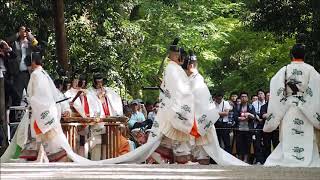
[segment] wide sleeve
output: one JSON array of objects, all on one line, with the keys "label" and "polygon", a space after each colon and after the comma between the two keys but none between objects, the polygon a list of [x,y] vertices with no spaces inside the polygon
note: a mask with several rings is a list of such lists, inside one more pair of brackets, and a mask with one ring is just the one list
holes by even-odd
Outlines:
[{"label": "wide sleeve", "polygon": [[115,113],[114,116],[123,116],[123,107],[122,100],[119,94],[114,91],[113,89],[106,87],[107,95],[110,101],[110,105],[111,105],[114,112]]},{"label": "wide sleeve", "polygon": [[174,128],[187,134],[189,134],[193,126],[194,120],[194,102],[193,95],[191,91],[191,84],[186,74],[179,65],[169,64],[165,72],[164,78],[164,82],[163,91],[166,100],[164,101],[167,111],[167,118],[169,118],[171,124]]},{"label": "wide sleeve", "polygon": [[277,128],[279,126],[280,122],[283,118],[287,109],[287,106],[285,105],[286,99],[284,94],[285,88],[285,72],[286,68],[284,67],[278,71],[275,76],[271,79],[270,86],[270,98],[267,113],[268,114],[265,123],[263,130],[265,132],[271,132]]},{"label": "wide sleeve", "polygon": [[304,101],[298,105],[300,109],[311,123],[312,123],[315,128],[320,129],[320,75],[314,68],[310,73],[310,77],[307,89],[304,93]]},{"label": "wide sleeve", "polygon": [[50,85],[45,75],[41,74],[41,72],[34,72],[34,74],[32,73],[30,81],[31,81],[32,89],[32,93],[30,97],[30,103],[32,110],[32,116],[36,122],[38,127],[41,131],[44,134],[54,127],[58,124],[60,119],[58,119],[58,111],[55,103],[54,96],[51,89],[50,90]]},{"label": "wide sleeve", "polygon": [[215,108],[215,106],[212,98],[208,88],[204,81],[203,77],[199,74],[191,81],[193,86],[193,91],[195,106],[195,113],[197,122],[198,132],[201,136],[205,136],[208,132],[210,132],[211,127],[215,125],[213,124],[218,120],[219,116],[218,112]]},{"label": "wide sleeve", "polygon": [[[71,109],[69,103],[69,101],[67,100],[60,102],[61,110],[62,113],[67,111],[71,113]],[[59,99],[58,101],[66,99],[66,96],[62,93],[59,91],[58,90],[58,95]]]}]

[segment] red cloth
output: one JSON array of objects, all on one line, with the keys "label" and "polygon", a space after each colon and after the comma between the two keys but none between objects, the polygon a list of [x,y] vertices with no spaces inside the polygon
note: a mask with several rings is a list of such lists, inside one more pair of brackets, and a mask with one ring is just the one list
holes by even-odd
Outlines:
[{"label": "red cloth", "polygon": [[110,113],[108,105],[107,96],[105,99],[105,102],[102,103],[103,109],[106,117],[111,115],[110,114]]},{"label": "red cloth", "polygon": [[81,101],[83,105],[84,111],[87,116],[90,116],[89,105],[87,99],[86,95],[85,97],[84,95],[82,99],[81,97]]},{"label": "red cloth", "polygon": [[196,120],[194,118],[194,123],[192,128],[190,134],[196,138],[199,138],[200,136],[200,135],[197,130]]},{"label": "red cloth", "polygon": [[41,134],[42,134],[42,132],[38,126],[36,122],[36,119],[34,122],[34,129],[36,133],[36,135]]}]

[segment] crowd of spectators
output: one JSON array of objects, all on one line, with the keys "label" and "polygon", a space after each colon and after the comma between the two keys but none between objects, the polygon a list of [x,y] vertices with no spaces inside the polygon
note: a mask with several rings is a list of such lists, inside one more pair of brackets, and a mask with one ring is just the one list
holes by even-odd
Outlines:
[{"label": "crowd of spectators", "polygon": [[272,148],[275,148],[279,142],[279,130],[269,133],[267,133],[262,131],[265,121],[270,93],[259,89],[257,93],[251,96],[251,100],[249,100],[250,95],[246,92],[234,93],[236,92],[231,93],[228,100],[223,99],[224,94],[220,92],[215,93],[213,96],[216,108],[219,112],[220,117],[215,125],[220,146],[227,151],[244,161],[251,164],[263,164],[272,151]]}]

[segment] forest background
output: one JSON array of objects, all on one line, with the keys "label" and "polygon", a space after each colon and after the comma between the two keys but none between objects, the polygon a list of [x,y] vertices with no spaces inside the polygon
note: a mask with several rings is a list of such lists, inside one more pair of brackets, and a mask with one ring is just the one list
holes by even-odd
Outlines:
[{"label": "forest background", "polygon": [[[198,57],[200,71],[212,91],[224,90],[227,96],[230,92],[248,91],[251,95],[259,89],[268,90],[271,77],[283,66],[290,62],[289,50],[295,42],[295,38],[298,33],[306,33],[307,51],[306,62],[312,65],[319,71],[320,67],[320,1],[316,0],[85,0],[65,0],[65,23],[67,38],[69,69],[68,75],[77,74],[85,74],[90,80],[95,72],[103,73],[107,85],[118,89],[123,98],[141,98],[145,101],[153,102],[157,99],[158,91],[143,90],[144,87],[156,86],[158,82],[154,80],[157,75],[161,61],[166,56],[167,48],[173,39],[178,36],[181,38],[180,45],[187,49],[193,49]],[[53,0],[1,0],[0,6],[0,38],[2,39],[16,33],[19,26],[24,25],[31,29],[39,41],[45,57],[45,67],[53,78],[66,78],[61,71],[61,66],[57,61],[55,43],[55,32],[53,14]]]}]

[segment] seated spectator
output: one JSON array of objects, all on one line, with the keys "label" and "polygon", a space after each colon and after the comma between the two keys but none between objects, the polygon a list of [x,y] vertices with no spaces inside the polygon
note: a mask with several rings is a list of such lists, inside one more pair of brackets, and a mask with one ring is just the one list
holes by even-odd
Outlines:
[{"label": "seated spectator", "polygon": [[159,102],[155,102],[153,106],[153,108],[151,112],[149,112],[147,120],[148,119],[149,119],[153,121],[154,121],[155,118],[158,110],[159,108]]},{"label": "seated spectator", "polygon": [[145,117],[142,112],[139,111],[139,108],[140,104],[137,100],[133,100],[130,104],[132,111],[132,113],[130,118],[128,122],[129,128],[132,129],[137,122],[137,125],[136,126],[140,124],[145,121]]},{"label": "seated spectator", "polygon": [[136,99],[135,102],[136,100],[139,104],[138,109],[139,112],[143,113],[143,114],[145,118],[146,119],[147,119],[147,115],[148,113],[145,106],[143,101],[140,99]]}]

